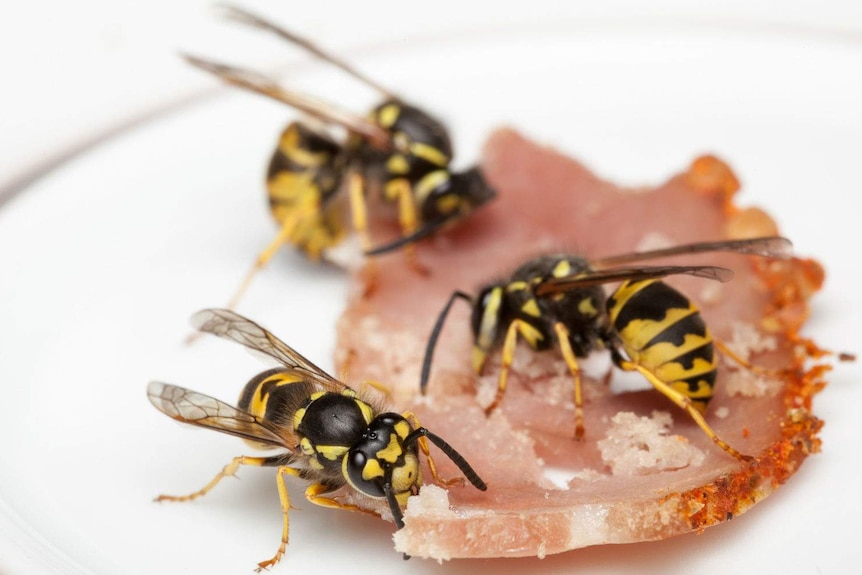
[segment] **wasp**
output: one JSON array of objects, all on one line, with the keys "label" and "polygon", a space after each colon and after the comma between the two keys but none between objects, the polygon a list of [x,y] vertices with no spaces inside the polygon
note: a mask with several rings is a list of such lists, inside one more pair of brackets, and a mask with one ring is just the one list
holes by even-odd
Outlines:
[{"label": "wasp", "polygon": [[422,483],[419,452],[424,453],[434,480],[448,485],[454,482],[440,479],[427,444],[428,439],[453,461],[473,486],[483,491],[488,487],[465,459],[443,439],[420,425],[414,414],[384,411],[381,405],[332,377],[256,323],[227,309],[206,309],[193,315],[192,322],[197,329],[241,344],[277,360],[282,366],[259,373],[246,384],[235,407],[207,395],[166,383],[150,382],[147,391],[149,401],[161,412],[178,421],[240,437],[256,448],[282,450],[278,454],[266,456],[237,456],[200,490],[184,496],[159,495],[156,501],[189,501],[203,496],[224,478],[233,476],[242,465],[277,467],[277,485],[283,518],[281,542],[274,556],[258,564],[258,571],[276,564],[284,554],[288,540],[288,515],[290,503],[284,477],[293,476],[312,482],[304,493],[309,502],[326,507],[372,513],[353,504],[339,501],[331,493],[345,486],[365,496],[385,499],[398,529],[404,526],[402,509],[410,496],[417,493]]},{"label": "wasp", "polygon": [[[496,193],[476,166],[458,173],[452,169],[453,147],[448,131],[442,122],[420,108],[407,103],[335,56],[327,53],[310,41],[267,20],[239,8],[227,6],[222,8],[228,18],[272,33],[337,67],[379,93],[383,101],[367,116],[357,115],[316,98],[287,89],[262,74],[195,56],[186,56],[187,61],[229,83],[274,99],[303,112],[319,122],[293,121],[285,128],[269,164],[266,181],[271,212],[279,227],[277,236],[259,255],[227,307],[234,308],[257,271],[264,267],[283,245],[292,244],[313,260],[320,260],[324,251],[342,242],[347,228],[345,202],[349,205],[353,227],[359,235],[364,254],[373,256],[404,248],[411,266],[420,271],[425,271],[416,261],[413,249],[414,243],[472,212],[495,197]],[[367,228],[368,181],[379,185],[384,203],[396,204],[402,236],[383,245],[371,246]],[[346,138],[336,139],[326,128],[337,127],[346,131]]]},{"label": "wasp", "polygon": [[[580,370],[578,360],[599,349],[609,350],[613,363],[622,370],[639,372],[659,391],[687,413],[718,446],[741,461],[751,460],[718,437],[703,417],[713,393],[718,365],[716,348],[746,367],[755,368],[712,337],[699,309],[682,293],[661,280],[666,276],[683,274],[725,282],[733,278],[732,269],[714,266],[664,266],[630,265],[645,260],[674,255],[721,251],[770,257],[787,257],[791,246],[789,240],[781,237],[761,237],[752,239],[691,243],[658,250],[629,253],[592,261],[579,257],[560,254],[539,256],[518,267],[507,280],[490,283],[473,296],[459,290],[453,292],[437,319],[428,341],[421,371],[420,390],[426,392],[436,343],[450,309],[456,299],[466,300],[472,307],[471,324],[473,336],[472,364],[475,372],[481,375],[489,353],[501,348],[501,365],[496,396],[485,412],[489,415],[503,399],[518,339],[523,339],[536,351],[558,347],[574,379],[575,437],[580,440],[584,434]],[[608,298],[602,284],[620,282]]]}]

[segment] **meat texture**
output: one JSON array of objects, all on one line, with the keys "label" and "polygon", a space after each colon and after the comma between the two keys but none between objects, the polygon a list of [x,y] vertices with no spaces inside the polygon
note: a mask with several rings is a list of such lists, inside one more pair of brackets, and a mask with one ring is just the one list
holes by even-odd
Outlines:
[{"label": "meat texture", "polygon": [[[742,463],[715,446],[687,415],[641,378],[612,369],[605,350],[584,362],[584,439],[574,441],[573,381],[558,349],[536,353],[522,342],[516,352],[507,391],[498,409],[486,417],[484,409],[496,392],[499,356],[491,357],[482,377],[473,374],[471,358],[472,339],[468,306],[456,301],[438,342],[427,395],[419,395],[420,369],[428,337],[439,312],[455,288],[474,294],[487,282],[504,277],[527,259],[544,253],[567,253],[593,258],[690,242],[777,234],[779,229],[763,209],[738,207],[733,199],[740,186],[731,169],[716,157],[699,157],[686,170],[654,188],[627,189],[599,179],[579,163],[505,128],[488,138],[482,167],[500,196],[464,224],[420,244],[416,256],[429,273],[417,273],[399,252],[381,257],[355,273],[351,299],[339,323],[336,362],[348,381],[359,377],[385,383],[399,409],[415,413],[422,424],[451,443],[489,484],[486,493],[460,484],[443,489],[429,481],[408,504],[404,528],[395,534],[396,549],[414,556],[437,558],[542,556],[591,545],[661,539],[702,529],[743,513],[782,484],[819,445],[820,422],[811,412],[812,397],[822,388],[825,368],[817,360],[821,350],[796,335],[807,316],[807,299],[820,288],[824,273],[817,261],[796,257],[784,260],[716,253],[671,257],[659,263],[720,265],[734,269],[736,277],[726,284],[678,275],[665,280],[696,302],[716,338],[755,363],[781,372],[781,376],[756,374],[723,360],[706,419],[719,435],[738,450],[756,458],[751,464]],[[433,446],[431,451],[444,477],[457,477],[458,469]],[[624,381],[637,389],[619,391]]]}]

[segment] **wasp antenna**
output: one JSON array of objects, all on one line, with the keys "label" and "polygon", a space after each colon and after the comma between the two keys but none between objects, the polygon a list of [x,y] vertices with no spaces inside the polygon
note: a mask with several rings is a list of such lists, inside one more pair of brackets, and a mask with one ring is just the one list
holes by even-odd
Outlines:
[{"label": "wasp antenna", "polygon": [[372,88],[388,99],[401,100],[397,96],[341,59],[325,51],[311,41],[288,30],[264,18],[236,6],[227,4],[221,4],[216,7],[225,18],[244,24],[268,31],[331,64],[368,86]]},{"label": "wasp antenna", "polygon": [[388,243],[383,244],[363,252],[366,257],[373,257],[393,252],[397,250],[417,242],[433,234],[446,223],[454,218],[452,217],[435,220],[424,225],[416,231],[408,235],[396,239]]},{"label": "wasp antenna", "polygon": [[478,474],[460,453],[442,438],[431,432],[424,427],[420,427],[407,436],[404,443],[408,445],[422,437],[426,437],[448,457],[452,460],[463,474],[470,482],[473,486],[482,491],[487,491],[487,484],[480,478]]},{"label": "wasp antenna", "polygon": [[447,303],[439,315],[436,321],[426,347],[425,356],[423,360],[420,381],[420,390],[423,395],[426,393],[434,350],[445,320],[454,301],[459,298],[463,299],[471,305],[473,300],[469,294],[456,290],[450,297]]}]

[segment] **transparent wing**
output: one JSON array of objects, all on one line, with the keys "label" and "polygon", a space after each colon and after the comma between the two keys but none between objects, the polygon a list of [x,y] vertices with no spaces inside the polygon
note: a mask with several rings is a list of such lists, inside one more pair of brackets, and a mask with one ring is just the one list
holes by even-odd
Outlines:
[{"label": "transparent wing", "polygon": [[148,384],[147,393],[150,402],[160,411],[175,420],[197,426],[218,431],[235,436],[292,450],[297,443],[294,434],[289,429],[258,418],[212,397],[177,386],[154,381]]},{"label": "transparent wing", "polygon": [[729,240],[683,244],[667,248],[640,252],[635,252],[602,258],[590,262],[597,267],[606,267],[670,256],[710,252],[729,252],[784,259],[790,257],[792,250],[792,244],[789,239],[777,236],[768,236],[738,240]]},{"label": "transparent wing", "polygon": [[270,32],[284,40],[298,46],[321,59],[335,66],[361,82],[377,91],[388,99],[397,99],[394,94],[343,60],[324,50],[309,40],[266,19],[237,6],[221,4],[217,7],[223,16],[231,20]]},{"label": "transparent wing", "polygon": [[734,277],[734,272],[727,268],[712,266],[643,266],[641,267],[622,267],[603,270],[594,270],[567,277],[549,278],[536,286],[535,292],[538,296],[542,296],[570,291],[575,289],[607,283],[634,280],[660,279],[672,275],[689,275],[722,282],[730,281]]},{"label": "transparent wing", "polygon": [[183,55],[184,59],[194,66],[217,76],[226,82],[269,97],[293,107],[325,122],[342,126],[348,130],[364,137],[376,146],[387,148],[392,144],[389,133],[363,116],[357,115],[314,97],[285,89],[273,80],[264,75],[254,71],[192,55]]},{"label": "transparent wing", "polygon": [[192,325],[201,332],[209,333],[241,344],[251,349],[270,356],[294,372],[311,381],[318,384],[325,390],[339,393],[348,386],[334,378],[269,332],[254,322],[230,310],[224,309],[205,309],[193,315],[191,319]]}]

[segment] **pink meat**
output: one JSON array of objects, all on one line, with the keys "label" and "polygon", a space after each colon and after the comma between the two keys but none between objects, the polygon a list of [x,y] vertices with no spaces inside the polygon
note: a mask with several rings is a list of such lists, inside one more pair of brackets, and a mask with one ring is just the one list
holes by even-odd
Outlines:
[{"label": "pink meat", "polygon": [[[391,385],[394,405],[415,413],[423,425],[449,441],[474,467],[490,487],[483,493],[468,485],[440,489],[426,485],[408,506],[404,528],[395,535],[396,549],[412,555],[443,559],[465,557],[540,556],[590,545],[661,539],[709,526],[743,512],[783,483],[809,453],[817,450],[820,423],[809,411],[812,396],[820,386],[821,368],[801,368],[816,347],[799,342],[795,334],[807,315],[806,299],[819,288],[823,272],[813,260],[764,261],[735,254],[711,254],[669,259],[666,263],[723,265],[735,269],[735,279],[726,285],[690,277],[668,279],[697,303],[716,337],[761,353],[751,356],[757,364],[794,370],[789,377],[760,381],[723,367],[706,417],[717,433],[735,448],[758,459],[757,464],[745,465],[718,449],[685,414],[654,389],[614,394],[604,380],[606,366],[584,381],[586,438],[578,443],[571,438],[574,423],[571,379],[557,349],[537,354],[521,343],[501,407],[488,418],[482,410],[495,390],[499,358],[492,358],[481,379],[472,374],[469,309],[457,301],[438,343],[427,397],[418,396],[420,367],[427,339],[437,315],[454,289],[475,293],[486,281],[505,277],[524,260],[539,254],[565,252],[595,258],[668,244],[777,233],[775,225],[763,210],[738,208],[732,199],[739,186],[731,170],[715,157],[698,158],[687,171],[652,189],[625,189],[600,179],[578,163],[507,129],[492,134],[484,150],[483,167],[500,196],[460,225],[421,244],[416,254],[429,273],[424,276],[406,265],[403,253],[380,257],[355,275],[353,295],[339,323],[337,364],[348,380],[360,377]],[[431,450],[445,478],[457,477],[459,471],[438,450]],[[743,342],[739,333],[755,333],[755,342]]]}]

